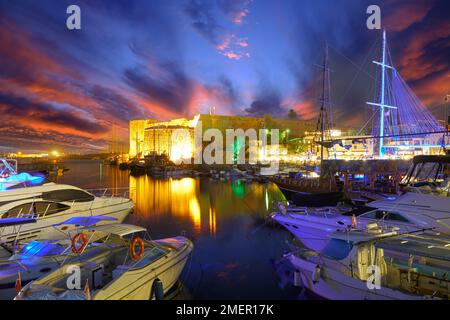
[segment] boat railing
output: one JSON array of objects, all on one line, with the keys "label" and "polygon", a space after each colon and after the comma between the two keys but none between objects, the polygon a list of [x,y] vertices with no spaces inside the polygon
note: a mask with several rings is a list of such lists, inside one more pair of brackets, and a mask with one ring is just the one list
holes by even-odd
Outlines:
[{"label": "boat railing", "polygon": [[[127,202],[135,196],[136,188],[123,187],[121,188],[107,188],[89,189],[85,189],[93,195],[100,198],[105,201],[106,204],[110,201],[114,201],[116,204],[119,198],[121,200],[119,203]],[[92,201],[89,209],[91,209],[94,203]],[[75,201],[74,200],[73,205]]]},{"label": "boat railing", "polygon": [[17,168],[18,166],[17,161],[16,159],[12,159],[0,158],[0,176],[2,176],[5,174],[12,175],[17,174]]},{"label": "boat railing", "polygon": [[332,207],[316,208],[311,208],[303,206],[299,207],[290,205],[288,201],[272,201],[272,210],[284,214],[299,214],[309,216],[322,216],[326,218],[332,217],[334,213]]},{"label": "boat railing", "polygon": [[137,188],[122,187],[118,188],[108,188],[88,189],[84,189],[97,197],[108,198],[106,197],[112,198],[116,197],[127,198],[133,197],[135,193],[136,189]]}]

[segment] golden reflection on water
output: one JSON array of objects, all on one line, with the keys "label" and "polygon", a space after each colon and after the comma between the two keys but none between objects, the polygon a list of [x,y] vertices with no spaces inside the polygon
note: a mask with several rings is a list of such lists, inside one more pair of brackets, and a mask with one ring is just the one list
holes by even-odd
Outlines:
[{"label": "golden reflection on water", "polygon": [[209,210],[209,229],[210,235],[214,237],[216,234],[216,209],[211,207]]},{"label": "golden reflection on water", "polygon": [[188,221],[196,235],[203,231],[208,233],[211,237],[215,237],[217,233],[217,225],[232,215],[254,213],[263,214],[268,212],[270,202],[279,194],[275,186],[253,183],[216,181],[207,179],[203,180],[191,178],[173,179],[153,179],[147,176],[134,177],[130,176],[129,180],[130,194],[135,204],[135,212],[140,218],[149,219],[157,222],[168,216],[173,221]]},{"label": "golden reflection on water", "polygon": [[130,176],[128,171],[121,171],[115,166],[105,165],[98,161],[71,161],[66,164],[71,169],[62,176],[57,178],[57,182],[71,184],[90,190],[100,188],[100,194],[104,188],[116,191],[114,195],[129,197],[135,202],[135,215],[130,216],[130,223],[141,224],[169,232],[178,232],[182,230],[192,231],[197,235],[201,233],[215,238],[220,232],[224,233],[228,223],[240,214],[245,220],[248,216],[263,215],[269,213],[275,200],[283,198],[276,185],[239,180],[233,181],[222,181],[206,178],[154,179],[146,175],[138,177]]},{"label": "golden reflection on water", "polygon": [[174,179],[170,178],[166,180],[152,179],[147,176],[136,177],[130,176],[130,188],[131,198],[135,204],[137,213],[142,217],[159,216],[169,214],[177,218],[189,218],[192,222],[195,231],[200,233],[201,227],[201,212],[198,197],[199,192],[198,187],[199,181],[192,178]]}]

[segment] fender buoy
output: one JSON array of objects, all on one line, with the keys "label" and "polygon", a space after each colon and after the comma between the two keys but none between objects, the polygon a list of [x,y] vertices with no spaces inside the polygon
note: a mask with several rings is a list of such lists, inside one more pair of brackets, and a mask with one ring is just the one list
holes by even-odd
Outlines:
[{"label": "fender buoy", "polygon": [[[72,239],[72,244],[71,249],[72,247],[72,252],[79,254],[81,253],[86,246],[88,242],[88,240],[87,236],[83,233],[77,233]],[[77,247],[77,243],[81,238],[82,242],[81,246]]]},{"label": "fender buoy", "polygon": [[[139,261],[142,257],[144,253],[144,243],[141,237],[137,236],[131,241],[130,252],[131,258],[135,261]],[[136,250],[136,244],[139,248],[139,250],[137,253]]]},{"label": "fender buoy", "polygon": [[319,280],[321,273],[321,267],[318,265],[316,265],[316,266],[313,273],[313,284],[316,284]]}]

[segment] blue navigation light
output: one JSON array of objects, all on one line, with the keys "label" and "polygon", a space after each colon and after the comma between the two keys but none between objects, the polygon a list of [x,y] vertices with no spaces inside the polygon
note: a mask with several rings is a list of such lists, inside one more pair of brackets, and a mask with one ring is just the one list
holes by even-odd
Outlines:
[{"label": "blue navigation light", "polygon": [[397,199],[397,198],[393,196],[389,196],[388,198],[387,196],[387,200],[388,200],[392,201]]},{"label": "blue navigation light", "polygon": [[66,246],[57,243],[53,243],[49,241],[40,241],[34,240],[27,244],[20,252],[22,255],[31,257],[32,256],[41,257],[58,255],[62,254],[66,247]]}]

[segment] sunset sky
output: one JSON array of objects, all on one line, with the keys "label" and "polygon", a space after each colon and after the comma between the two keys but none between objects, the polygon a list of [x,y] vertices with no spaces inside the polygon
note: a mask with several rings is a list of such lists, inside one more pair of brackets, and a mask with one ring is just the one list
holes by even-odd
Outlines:
[{"label": "sunset sky", "polygon": [[[69,0],[12,1],[0,0],[0,88],[1,134],[0,151],[33,151],[55,149],[67,152],[98,152],[106,147],[113,125],[118,126],[123,142],[128,140],[128,120],[145,118],[164,119],[192,116],[197,113],[207,113],[210,106],[216,106],[216,114],[260,115],[269,114],[282,119],[292,107],[305,121],[317,117],[319,87],[317,83],[325,42],[329,43],[334,119],[340,126],[359,129],[370,116],[371,111],[364,103],[373,99],[375,85],[373,60],[379,59],[381,31],[366,29],[366,7],[377,3],[381,8],[383,27],[387,29],[390,50],[395,66],[420,99],[438,118],[442,118],[445,94],[450,93],[450,2],[446,0],[276,0],[209,0],[89,1]],[[75,3],[81,7],[81,30],[67,30],[66,25],[66,7]]]}]

